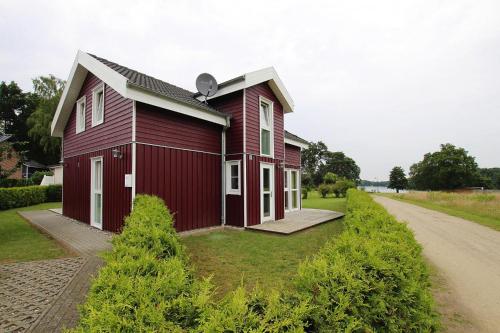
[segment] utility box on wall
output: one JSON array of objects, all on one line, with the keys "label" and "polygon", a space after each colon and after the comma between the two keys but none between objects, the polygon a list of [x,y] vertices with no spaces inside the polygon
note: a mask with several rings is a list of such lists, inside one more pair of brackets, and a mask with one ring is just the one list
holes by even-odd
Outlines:
[{"label": "utility box on wall", "polygon": [[130,174],[125,174],[125,187],[132,187],[132,175]]}]

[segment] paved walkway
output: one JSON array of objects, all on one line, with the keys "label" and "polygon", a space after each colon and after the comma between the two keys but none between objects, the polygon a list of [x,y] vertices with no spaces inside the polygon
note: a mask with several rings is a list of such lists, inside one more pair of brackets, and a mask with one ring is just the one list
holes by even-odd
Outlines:
[{"label": "paved walkway", "polygon": [[111,248],[109,241],[112,237],[112,233],[99,230],[88,225],[65,217],[51,211],[46,210],[44,211],[29,211],[19,212],[19,214],[44,233],[48,234],[69,249],[75,252],[79,255],[86,256],[93,256],[104,250]]},{"label": "paved walkway", "polygon": [[450,288],[452,302],[447,307],[457,307],[472,324],[473,328],[465,328],[459,327],[449,331],[458,332],[500,332],[500,232],[466,220],[410,204],[380,196],[374,196],[375,200],[381,204],[392,214],[401,221],[405,221],[414,232],[416,239],[423,247],[423,253],[440,271]]},{"label": "paved walkway", "polygon": [[339,218],[344,217],[343,213],[328,210],[310,209],[304,209],[287,213],[286,212],[285,219],[269,222],[247,227],[247,229],[261,231],[276,233],[287,235]]},{"label": "paved walkway", "polygon": [[109,241],[112,234],[95,229],[85,224],[69,219],[50,211],[31,211],[19,213],[36,227],[56,240],[69,249],[77,257],[0,265],[0,332],[59,332],[66,328],[74,327],[78,319],[78,313],[77,306],[84,301],[90,285],[91,278],[104,262],[96,255],[111,248]]}]

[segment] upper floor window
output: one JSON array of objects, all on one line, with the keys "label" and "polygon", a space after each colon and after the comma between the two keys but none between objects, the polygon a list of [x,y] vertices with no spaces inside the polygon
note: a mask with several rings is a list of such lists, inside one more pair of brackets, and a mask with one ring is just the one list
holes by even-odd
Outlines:
[{"label": "upper floor window", "polygon": [[261,155],[273,156],[273,103],[270,101],[260,96],[259,102],[260,106],[260,149]]},{"label": "upper floor window", "polygon": [[84,96],[77,101],[76,106],[76,133],[79,133],[85,131],[85,122],[86,102],[86,97]]},{"label": "upper floor window", "polygon": [[241,195],[241,179],[240,164],[240,160],[236,160],[232,161],[226,161],[226,193],[228,194]]},{"label": "upper floor window", "polygon": [[104,90],[104,83],[103,83],[99,85],[93,90],[92,113],[92,126],[95,126],[103,123],[104,119],[104,95],[105,91]]}]

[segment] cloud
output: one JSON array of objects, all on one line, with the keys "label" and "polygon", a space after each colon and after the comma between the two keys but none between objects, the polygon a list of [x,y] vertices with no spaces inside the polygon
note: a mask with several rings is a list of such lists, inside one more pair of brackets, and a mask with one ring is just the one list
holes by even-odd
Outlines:
[{"label": "cloud", "polygon": [[118,1],[114,2],[94,1],[81,2],[61,1],[0,1],[3,49],[0,54],[1,80],[15,80],[25,89],[31,89],[31,77],[51,73],[66,79],[77,50],[82,49],[194,91],[194,78],[201,72],[209,71],[221,81],[249,71],[272,65],[276,67],[296,103],[296,113],[287,116],[286,125],[291,131],[312,140],[324,140],[331,149],[344,151],[358,162],[362,170],[362,178],[385,179],[393,165],[401,165],[407,169],[427,152],[438,149],[440,143],[451,142],[469,150],[482,166],[500,166],[500,124],[498,120],[500,101],[498,91],[500,84],[500,3],[492,1],[318,1],[305,3],[297,1],[255,1],[242,3],[233,1],[200,2],[190,1]]}]

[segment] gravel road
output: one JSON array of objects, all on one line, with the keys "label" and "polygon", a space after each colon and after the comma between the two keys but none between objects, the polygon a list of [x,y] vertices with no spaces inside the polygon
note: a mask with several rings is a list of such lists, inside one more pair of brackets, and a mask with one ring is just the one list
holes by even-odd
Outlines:
[{"label": "gravel road", "polygon": [[469,329],[460,329],[459,331],[472,329],[479,332],[500,332],[500,232],[466,220],[410,204],[380,196],[374,196],[375,200],[382,205],[399,220],[407,223],[414,232],[416,239],[423,247],[423,252],[430,262],[436,267],[446,283],[451,303],[449,307],[459,308],[460,312],[464,312]]}]

